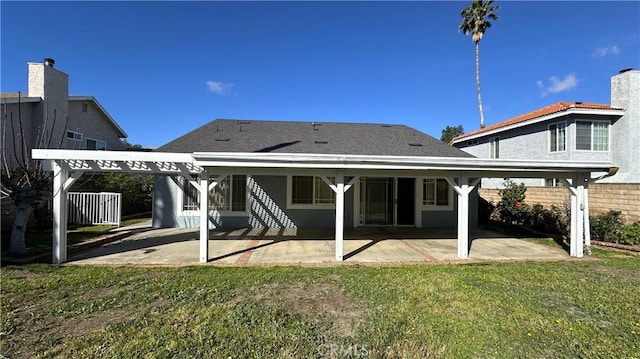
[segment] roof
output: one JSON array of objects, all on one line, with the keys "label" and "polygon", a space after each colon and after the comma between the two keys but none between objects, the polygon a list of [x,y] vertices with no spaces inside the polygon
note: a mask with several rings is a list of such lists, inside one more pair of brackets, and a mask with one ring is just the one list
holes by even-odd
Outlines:
[{"label": "roof", "polygon": [[118,133],[118,137],[123,138],[129,137],[124,131],[110,115],[98,101],[95,97],[91,96],[69,96],[69,101],[92,101],[96,107],[102,114],[110,123],[114,127]]},{"label": "roof", "polygon": [[[596,114],[611,115],[609,114],[622,115],[623,109],[614,107],[607,104],[603,104],[576,102],[559,102],[495,124],[490,126],[455,137],[451,143],[455,143],[462,139],[466,139],[470,137],[479,137],[485,133],[496,132],[501,129],[508,127],[519,127],[530,123],[537,122],[536,120],[544,120],[558,117],[573,113],[585,113],[585,111]],[[614,113],[609,112],[614,111]]]},{"label": "roof", "polygon": [[469,154],[446,144],[430,136],[404,125],[349,123],[317,122],[266,121],[216,119],[162,146],[154,151],[191,153],[198,152],[257,152],[325,154],[409,156],[450,157],[474,157]]},{"label": "roof", "polygon": [[40,102],[42,98],[38,97],[29,97],[22,93],[0,93],[0,99],[2,99],[2,103],[11,104],[23,103]]}]

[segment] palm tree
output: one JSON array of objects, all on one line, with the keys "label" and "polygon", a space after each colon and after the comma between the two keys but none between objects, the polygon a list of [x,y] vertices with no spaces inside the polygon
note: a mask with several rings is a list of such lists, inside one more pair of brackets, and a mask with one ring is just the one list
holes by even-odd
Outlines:
[{"label": "palm tree", "polygon": [[484,128],[485,126],[480,85],[479,58],[479,43],[485,32],[491,25],[489,19],[494,20],[498,20],[498,16],[496,13],[500,6],[491,6],[494,0],[473,0],[470,6],[462,10],[460,14],[463,19],[459,26],[459,30],[465,35],[472,34],[472,39],[475,44],[475,59],[476,83],[480,116],[480,127]]}]

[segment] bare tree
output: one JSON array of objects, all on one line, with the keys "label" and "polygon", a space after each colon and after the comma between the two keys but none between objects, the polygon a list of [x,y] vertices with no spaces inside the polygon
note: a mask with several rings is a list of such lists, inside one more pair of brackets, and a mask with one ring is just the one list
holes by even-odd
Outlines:
[{"label": "bare tree", "polygon": [[[59,138],[54,139],[57,119],[57,111],[53,109],[53,115],[50,120],[47,108],[47,100],[44,99],[45,114],[43,123],[37,128],[35,144],[31,144],[26,132],[22,116],[21,93],[18,93],[18,105],[16,113],[7,110],[8,104],[4,104],[2,127],[2,145],[0,177],[1,178],[0,193],[2,199],[10,197],[15,207],[15,215],[9,247],[9,255],[22,256],[26,253],[25,237],[28,221],[36,205],[46,201],[52,196],[51,189],[52,175],[50,171],[43,170],[41,161],[32,159],[30,151],[34,148],[61,148],[64,138],[69,117],[64,118],[64,127]],[[8,143],[7,134],[10,130],[12,143]]]}]

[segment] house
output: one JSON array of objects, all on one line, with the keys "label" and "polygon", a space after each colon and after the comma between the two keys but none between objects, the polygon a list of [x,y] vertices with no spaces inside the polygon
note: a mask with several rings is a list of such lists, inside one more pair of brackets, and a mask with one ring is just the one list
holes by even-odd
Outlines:
[{"label": "house", "polygon": [[[592,172],[589,191],[592,215],[612,210],[622,211],[624,221],[633,222],[640,220],[640,70],[625,69],[611,78],[611,104],[601,104],[582,102],[559,102],[454,138],[450,144],[479,158],[491,158],[574,162],[579,161],[610,161],[617,169],[616,175],[600,178],[601,174]],[[527,185],[527,202],[563,206],[570,198],[567,190],[554,188],[565,184],[560,178],[513,178]],[[498,189],[503,186],[504,178],[484,178],[481,184],[480,194],[483,198],[494,201],[499,200]]]},{"label": "house", "polygon": [[[584,102],[559,102],[454,138],[450,144],[479,158],[523,159],[576,161],[609,161],[619,168],[618,173],[614,176],[602,179],[602,183],[640,183],[640,70],[625,69],[611,78],[611,104],[599,104]],[[548,178],[546,179],[518,179],[528,186],[558,186],[558,179]],[[483,179],[482,188],[496,188],[501,186],[504,179]]]},{"label": "house", "polygon": [[30,157],[30,149],[38,148],[85,149],[108,150],[123,150],[124,146],[121,140],[127,137],[124,131],[93,96],[70,96],[68,92],[69,75],[54,68],[54,59],[47,58],[41,63],[28,62],[28,93],[3,93],[0,97],[0,108],[2,115],[2,134],[3,144],[2,159],[11,169],[15,166],[16,158]]},{"label": "house", "polygon": [[[31,150],[38,148],[104,150],[125,150],[122,140],[128,136],[97,100],[92,96],[70,96],[68,92],[69,84],[69,75],[54,68],[54,59],[47,58],[41,63],[28,62],[28,93],[4,93],[0,94],[1,132],[2,137],[0,160],[3,172],[31,162]],[[2,227],[11,226],[13,218],[13,202],[3,194],[2,203]]]},{"label": "house", "polygon": [[[158,148],[155,152],[188,153],[264,153],[288,155],[313,154],[360,156],[469,158],[473,156],[409,127],[401,125],[315,122],[257,121],[217,119]],[[266,172],[262,169],[224,169],[209,173],[213,182],[219,175],[226,175],[210,192],[210,225],[214,227],[234,228],[257,227],[280,228],[311,227],[333,227],[335,223],[336,194],[330,186],[335,184],[335,177],[329,176],[323,178],[324,172],[299,170],[297,174],[282,171]],[[403,174],[378,172],[358,177],[353,183],[354,189],[345,193],[344,216],[345,227],[377,226],[455,227],[457,222],[457,206],[453,189],[445,178],[425,175]],[[153,212],[153,227],[198,227],[200,218],[198,192],[185,178],[177,179],[171,176],[156,176]],[[470,197],[470,225],[477,225],[476,196]],[[353,177],[347,177],[345,181],[350,182]]]}]

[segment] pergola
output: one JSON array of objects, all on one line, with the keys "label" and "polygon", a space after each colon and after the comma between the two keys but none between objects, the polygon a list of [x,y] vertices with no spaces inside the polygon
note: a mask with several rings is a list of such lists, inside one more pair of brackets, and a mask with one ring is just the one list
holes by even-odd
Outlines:
[{"label": "pergola", "polygon": [[[367,156],[361,155],[310,154],[288,153],[253,153],[210,152],[178,153],[126,151],[105,151],[33,149],[33,158],[43,160],[43,167],[54,172],[53,196],[53,263],[67,262],[67,193],[72,184],[85,172],[122,172],[182,176],[198,190],[200,198],[199,262],[208,262],[209,230],[208,192],[228,175],[235,174],[260,175],[315,175],[323,179],[336,194],[335,219],[335,261],[343,261],[344,219],[344,202],[345,194],[361,176],[373,176],[438,177],[445,178],[457,193],[457,253],[459,258],[467,259],[469,255],[469,196],[482,178],[562,178],[571,195],[570,255],[582,258],[585,244],[590,246],[588,196],[588,182],[616,173],[617,169],[608,162],[572,162],[440,157]],[[218,177],[210,181],[209,173],[215,173]],[[596,178],[591,177],[591,173],[602,174]],[[335,183],[327,178],[335,177]]]}]

